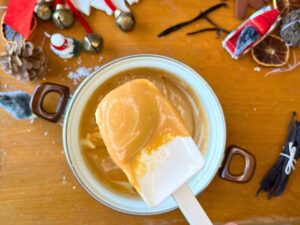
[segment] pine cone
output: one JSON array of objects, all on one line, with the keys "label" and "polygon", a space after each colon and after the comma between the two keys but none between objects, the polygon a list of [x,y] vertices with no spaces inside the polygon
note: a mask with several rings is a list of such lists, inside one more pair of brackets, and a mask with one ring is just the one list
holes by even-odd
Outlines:
[{"label": "pine cone", "polygon": [[295,46],[300,47],[300,10],[294,10],[290,12],[289,12],[286,17],[283,18],[280,32],[281,36],[287,44],[291,46]]},{"label": "pine cone", "polygon": [[9,74],[13,75],[16,79],[24,81],[31,81],[42,77],[45,71],[47,63],[46,57],[42,48],[40,47],[36,47],[30,42],[18,41],[8,43],[5,47],[7,55],[1,57],[1,63],[4,71]]}]

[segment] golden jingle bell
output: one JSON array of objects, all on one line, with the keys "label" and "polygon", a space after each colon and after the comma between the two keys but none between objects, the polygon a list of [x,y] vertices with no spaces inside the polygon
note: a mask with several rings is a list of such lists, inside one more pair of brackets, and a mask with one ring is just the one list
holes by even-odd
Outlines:
[{"label": "golden jingle bell", "polygon": [[34,11],[38,17],[39,18],[44,21],[50,20],[52,15],[52,11],[51,4],[50,2],[46,2],[45,0],[38,0],[36,5],[35,6]]},{"label": "golden jingle bell", "polygon": [[61,4],[57,4],[56,7],[55,11],[52,16],[52,21],[54,22],[55,26],[61,29],[65,29],[70,27],[73,23],[74,22],[74,18],[73,14],[71,10],[66,8]]},{"label": "golden jingle bell", "polygon": [[118,9],[116,10],[115,10],[114,14],[116,21],[117,26],[123,31],[127,32],[131,31],[134,27],[135,23],[135,20],[133,14],[129,12],[125,12]]},{"label": "golden jingle bell", "polygon": [[103,46],[103,38],[99,35],[93,33],[89,33],[84,37],[83,42],[83,46],[84,50],[92,52],[97,52],[101,51],[101,50]]}]

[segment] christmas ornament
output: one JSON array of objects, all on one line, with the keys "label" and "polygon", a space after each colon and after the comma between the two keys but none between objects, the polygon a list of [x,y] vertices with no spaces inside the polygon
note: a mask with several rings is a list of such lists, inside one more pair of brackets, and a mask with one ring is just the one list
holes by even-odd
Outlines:
[{"label": "christmas ornament", "polygon": [[80,52],[80,42],[79,42],[73,38],[69,37],[65,37],[62,35],[58,33],[56,34],[51,35],[50,40],[50,48],[52,51],[54,53],[60,57],[66,59],[71,58],[77,56]]},{"label": "christmas ornament", "polygon": [[135,24],[135,20],[132,13],[130,12],[126,12],[116,8],[116,7],[112,2],[111,0],[104,0],[108,7],[110,8],[114,15],[116,22],[117,26],[123,31],[127,32],[132,30],[133,29]]},{"label": "christmas ornament", "polygon": [[74,21],[74,19],[73,14],[71,10],[66,8],[62,3],[62,0],[56,0],[56,8],[52,16],[52,21],[54,22],[55,26],[61,29],[65,29],[71,27]]},{"label": "christmas ornament", "polygon": [[83,42],[83,48],[87,51],[94,52],[98,52],[102,49],[103,45],[103,40],[99,35],[91,33],[89,33],[84,37]]},{"label": "christmas ornament", "polygon": [[191,19],[180,23],[172,26],[166,29],[157,35],[160,37],[166,36],[176,31],[197,21],[201,19],[205,19],[214,26],[216,26],[216,25],[213,21],[208,18],[208,15],[216,10],[221,8],[223,7],[227,7],[227,4],[225,3],[219,3],[205,10],[200,12],[197,16]]},{"label": "christmas ornament", "polygon": [[[105,2],[104,0],[71,0],[75,7],[80,11],[86,15],[90,15],[90,8],[93,7],[99,10],[105,11],[108,15],[113,15],[113,12],[108,6]],[[130,5],[140,2],[137,0],[111,0],[111,1],[117,9],[118,9],[124,12],[130,12],[130,11],[126,4],[127,3]]]},{"label": "christmas ornament", "polygon": [[75,15],[84,28],[86,32],[86,34],[83,40],[83,47],[86,51],[95,52],[99,52],[102,48],[103,44],[103,40],[101,36],[97,34],[93,33],[91,28],[85,19],[78,11],[75,7],[70,0],[66,0],[66,3]]},{"label": "christmas ornament", "polygon": [[273,35],[269,35],[262,41],[253,48],[252,49],[251,54],[254,60],[259,64],[263,66],[270,67],[281,67],[285,65],[288,61],[289,57],[289,48],[286,44],[280,37]]},{"label": "christmas ornament", "polygon": [[31,97],[30,95],[24,92],[20,91],[14,91],[12,92],[0,92],[0,107],[4,108],[8,113],[17,119],[33,119],[36,117],[32,112],[30,107],[30,103]]},{"label": "christmas ornament", "polygon": [[37,4],[35,6],[34,11],[38,17],[39,18],[44,21],[50,20],[52,16],[52,13],[51,2],[44,0],[37,0]]},{"label": "christmas ornament", "polygon": [[118,9],[117,8],[114,12],[114,14],[116,21],[117,26],[123,31],[127,32],[131,31],[134,27],[135,23],[135,20],[132,13],[130,12],[125,12]]},{"label": "christmas ornament", "polygon": [[290,12],[289,12],[286,17],[283,18],[281,27],[280,34],[284,41],[290,46],[296,46],[300,47],[300,10],[295,10]]},{"label": "christmas ornament", "polygon": [[274,9],[275,8],[277,8],[282,16],[286,16],[289,12],[300,9],[300,0],[273,0]]},{"label": "christmas ornament", "polygon": [[256,45],[261,41],[272,31],[273,31],[278,24],[280,19],[279,15],[279,11],[268,6],[261,9],[256,12],[248,19],[243,23],[234,31],[232,32],[223,40],[222,45],[234,59],[238,59],[242,55],[249,51],[252,47]]},{"label": "christmas ornament", "polygon": [[29,37],[32,31],[34,23],[33,21],[33,17],[34,9],[36,2],[36,0],[10,0],[3,22],[10,27],[15,31],[23,36],[26,41]]},{"label": "christmas ornament", "polygon": [[90,15],[91,0],[72,0],[73,5],[75,6],[77,10],[78,10],[84,14],[88,16]]},{"label": "christmas ornament", "polygon": [[242,19],[246,17],[247,13],[247,8],[250,6],[256,9],[257,10],[263,7],[264,5],[265,0],[236,0],[235,3],[235,17],[239,19]]},{"label": "christmas ornament", "polygon": [[7,44],[5,48],[6,48],[6,55],[0,57],[0,62],[4,70],[8,74],[10,74],[19,80],[26,81],[31,81],[42,77],[45,71],[47,64],[46,57],[41,47],[36,47],[30,42],[18,41],[13,42]]}]

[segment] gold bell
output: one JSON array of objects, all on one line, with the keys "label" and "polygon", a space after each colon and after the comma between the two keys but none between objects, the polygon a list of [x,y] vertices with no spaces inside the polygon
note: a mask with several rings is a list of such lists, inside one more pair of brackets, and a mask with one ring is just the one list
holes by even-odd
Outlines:
[{"label": "gold bell", "polygon": [[61,4],[57,4],[56,7],[55,11],[52,16],[52,19],[56,27],[61,28],[59,29],[64,29],[68,28],[72,25],[74,21],[74,17],[72,12],[71,10],[66,8]]},{"label": "gold bell", "polygon": [[98,52],[102,50],[103,46],[103,38],[99,35],[93,33],[89,33],[84,37],[83,42],[83,48],[87,51],[94,52]]},{"label": "gold bell", "polygon": [[114,13],[114,14],[116,21],[117,26],[123,31],[127,32],[131,31],[134,27],[135,24],[135,20],[133,14],[129,12],[125,12],[118,9],[116,9]]},{"label": "gold bell", "polygon": [[50,2],[46,2],[45,0],[38,0],[36,5],[35,6],[34,11],[38,17],[39,18],[44,21],[50,20],[52,15],[52,11],[51,4]]}]

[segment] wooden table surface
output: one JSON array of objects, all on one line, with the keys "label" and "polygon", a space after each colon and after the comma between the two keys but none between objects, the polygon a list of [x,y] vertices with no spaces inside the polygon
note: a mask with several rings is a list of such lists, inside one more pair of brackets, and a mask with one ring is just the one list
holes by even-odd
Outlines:
[{"label": "wooden table surface", "polygon": [[[81,66],[90,67],[98,66],[122,56],[141,53],[152,53],[166,55],[182,61],[193,68],[207,80],[219,98],[225,113],[228,134],[227,145],[235,144],[247,149],[255,155],[257,160],[257,169],[252,180],[245,184],[237,184],[222,180],[217,175],[209,186],[198,198],[213,221],[220,224],[227,221],[240,221],[240,224],[300,224],[300,187],[300,170],[299,166],[292,175],[285,192],[282,196],[268,201],[264,193],[259,196],[254,196],[263,176],[277,158],[285,138],[292,110],[300,112],[299,68],[291,72],[264,77],[270,69],[263,68],[258,72],[253,69],[258,66],[248,54],[237,61],[232,59],[221,46],[221,39],[216,39],[215,33],[205,33],[190,37],[185,35],[186,32],[210,26],[204,21],[200,21],[167,37],[159,39],[156,35],[165,28],[176,23],[194,16],[200,11],[219,2],[215,0],[199,1],[162,0],[158,1],[143,0],[141,3],[132,7],[137,22],[135,30],[130,33],[123,33],[115,27],[113,18],[93,9],[88,20],[95,32],[101,34],[105,40],[104,50],[98,54],[81,53],[79,57],[66,61],[59,58],[49,51],[49,39],[45,40],[44,47],[50,64],[45,80],[69,85],[74,91],[76,87],[66,74]],[[28,121],[16,121],[0,109],[0,225],[46,225],[50,224],[69,225],[115,225],[119,224],[150,225],[187,224],[179,210],[156,216],[135,216],[119,213],[97,202],[81,187],[72,174],[65,160],[61,137],[62,127],[58,124],[53,124],[37,118],[32,124]],[[41,23],[37,26],[37,33],[33,41],[39,46],[42,42],[45,31],[49,33],[59,32],[80,39],[84,36],[84,32],[78,21],[70,30],[58,31],[51,22]],[[22,90],[30,93],[41,80],[30,83],[22,83],[1,72],[0,91]],[[241,22],[233,18],[233,1],[231,0],[227,9],[220,9],[210,17],[227,29],[233,29]],[[300,58],[300,50],[295,50],[296,58]],[[242,164],[237,162],[235,170]],[[1,1],[1,5],[5,5],[7,1]],[[3,40],[0,46],[5,46]]]}]

